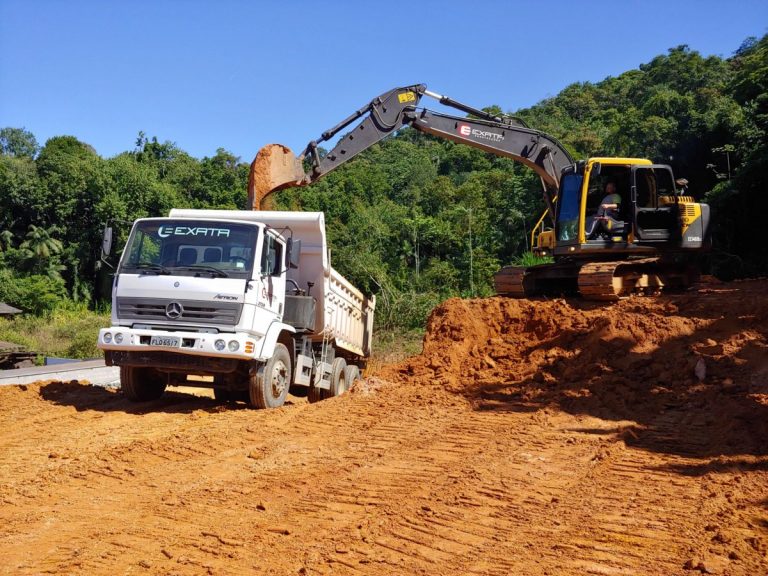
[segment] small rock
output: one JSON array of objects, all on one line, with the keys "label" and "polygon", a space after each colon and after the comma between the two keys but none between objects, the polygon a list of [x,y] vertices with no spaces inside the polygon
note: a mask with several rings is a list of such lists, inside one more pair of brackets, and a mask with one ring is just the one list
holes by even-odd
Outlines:
[{"label": "small rock", "polygon": [[265,511],[266,509],[265,505],[261,502],[256,505],[256,509],[261,511]]},{"label": "small rock", "polygon": [[699,357],[694,368],[694,373],[700,382],[706,378],[706,363],[703,357]]},{"label": "small rock", "polygon": [[173,558],[173,554],[172,553],[165,549],[161,549],[161,553],[169,559],[171,559]]},{"label": "small rock", "polygon": [[698,569],[703,573],[708,574],[722,574],[727,567],[729,563],[726,558],[718,556],[709,556],[699,563]]},{"label": "small rock", "polygon": [[683,566],[684,569],[689,570],[698,570],[700,563],[700,559],[695,557],[688,559]]},{"label": "small rock", "polygon": [[140,560],[138,563],[139,566],[144,568],[147,569],[151,568],[151,564],[145,560]]},{"label": "small rock", "polygon": [[721,533],[723,532],[719,532],[713,537],[713,541],[726,544],[731,542],[731,538],[726,534]]}]

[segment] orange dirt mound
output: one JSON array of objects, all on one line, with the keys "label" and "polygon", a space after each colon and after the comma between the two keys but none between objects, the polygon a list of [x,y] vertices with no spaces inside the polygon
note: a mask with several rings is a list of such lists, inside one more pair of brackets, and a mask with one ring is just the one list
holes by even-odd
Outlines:
[{"label": "orange dirt mound", "polygon": [[412,385],[438,387],[465,397],[477,408],[489,409],[550,406],[576,413],[586,413],[605,418],[649,421],[666,408],[692,406],[710,413],[727,411],[731,419],[721,417],[716,420],[730,430],[727,441],[747,427],[760,429],[757,437],[768,438],[768,283],[760,281],[747,281],[729,284],[705,284],[688,293],[657,298],[632,298],[610,305],[573,300],[517,300],[498,297],[480,300],[450,299],[435,309],[429,318],[422,354],[385,370],[383,376]]}]

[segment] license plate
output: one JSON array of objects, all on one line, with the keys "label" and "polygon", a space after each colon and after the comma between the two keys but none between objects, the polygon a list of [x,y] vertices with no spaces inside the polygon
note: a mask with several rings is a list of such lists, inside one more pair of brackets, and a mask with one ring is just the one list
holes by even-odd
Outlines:
[{"label": "license plate", "polygon": [[175,337],[170,337],[152,336],[150,341],[150,345],[154,346],[171,347],[178,347],[179,343],[179,338]]}]

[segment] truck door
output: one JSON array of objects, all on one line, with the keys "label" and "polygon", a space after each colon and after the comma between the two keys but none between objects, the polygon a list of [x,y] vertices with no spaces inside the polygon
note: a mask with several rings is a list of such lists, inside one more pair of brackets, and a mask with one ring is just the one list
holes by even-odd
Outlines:
[{"label": "truck door", "polygon": [[270,322],[278,316],[282,317],[285,303],[285,277],[286,269],[284,260],[285,256],[285,248],[284,241],[271,231],[266,229],[263,239],[262,250],[257,268],[258,281],[256,293],[256,303],[257,307],[268,312]]}]

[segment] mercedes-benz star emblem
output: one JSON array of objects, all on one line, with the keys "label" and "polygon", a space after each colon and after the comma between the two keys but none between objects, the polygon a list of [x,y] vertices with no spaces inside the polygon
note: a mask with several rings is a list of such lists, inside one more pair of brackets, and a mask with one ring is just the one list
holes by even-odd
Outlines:
[{"label": "mercedes-benz star emblem", "polygon": [[178,319],[182,315],[184,310],[182,305],[178,302],[173,302],[169,303],[166,307],[165,312],[166,316],[170,319]]}]

